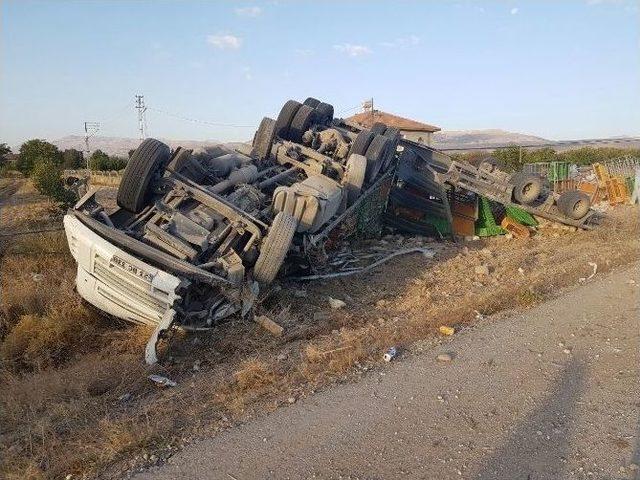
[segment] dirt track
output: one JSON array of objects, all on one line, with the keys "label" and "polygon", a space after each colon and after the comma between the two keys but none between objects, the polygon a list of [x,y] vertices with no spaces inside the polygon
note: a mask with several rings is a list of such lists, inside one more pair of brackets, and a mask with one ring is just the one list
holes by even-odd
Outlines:
[{"label": "dirt track", "polygon": [[[138,479],[215,478],[244,480],[270,478],[440,478],[556,479],[561,478],[636,478],[635,464],[640,463],[638,408],[640,389],[638,378],[639,354],[638,302],[640,295],[640,263],[604,277],[599,277],[529,311],[506,318],[491,318],[453,337],[443,345],[424,343],[421,352],[379,371],[369,372],[359,383],[340,385],[211,439],[192,445],[172,458],[169,464],[139,475]],[[455,352],[451,363],[437,363],[435,356],[444,352]]]}]

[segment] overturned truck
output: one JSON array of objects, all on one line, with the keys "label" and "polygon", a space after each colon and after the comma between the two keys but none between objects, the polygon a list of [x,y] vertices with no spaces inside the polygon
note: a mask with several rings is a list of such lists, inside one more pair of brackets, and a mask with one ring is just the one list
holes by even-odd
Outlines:
[{"label": "overturned truck", "polygon": [[[351,236],[365,237],[379,235],[390,192],[424,212],[435,206],[448,213],[446,190],[452,186],[491,196],[503,202],[518,201],[538,211],[529,199],[539,194],[536,181],[508,178],[493,166],[477,168],[455,162],[433,149],[402,139],[398,130],[379,123],[368,129],[333,116],[333,106],[308,97],[303,103],[292,100],[285,103],[276,119],[263,118],[251,144],[233,151],[221,149],[196,153],[180,147],[173,151],[161,141],[146,138],[131,156],[118,188],[116,209],[108,210],[96,200],[95,190],[91,190],[65,215],[64,222],[69,248],[78,265],[76,283],[78,293],[91,304],[108,314],[127,321],[154,326],[154,332],[147,344],[145,358],[148,363],[157,362],[157,343],[173,327],[194,330],[210,329],[229,315],[248,313],[261,290],[285,271],[316,271],[330,260],[332,249]],[[413,202],[412,182],[423,188],[421,202]],[[576,222],[554,209],[551,215],[567,222]],[[386,218],[401,218],[391,209]]]},{"label": "overturned truck", "polygon": [[125,320],[156,327],[146,349],[146,362],[157,362],[156,342],[174,325],[191,330],[209,329],[231,314],[249,312],[261,286],[271,284],[280,270],[288,253],[292,256],[291,268],[309,269],[328,258],[326,248],[336,237],[345,238],[358,231],[380,232],[382,215],[398,158],[399,132],[393,128],[362,131],[333,120],[333,107],[310,97],[305,102],[289,101],[283,106],[277,119],[263,118],[250,147],[236,151],[193,154],[191,150],[179,148],[172,152],[166,144],[154,139],[145,139],[129,159],[117,192],[117,208],[108,214],[91,189],[63,219],[69,247],[78,265],[77,291],[85,300],[106,313]]}]

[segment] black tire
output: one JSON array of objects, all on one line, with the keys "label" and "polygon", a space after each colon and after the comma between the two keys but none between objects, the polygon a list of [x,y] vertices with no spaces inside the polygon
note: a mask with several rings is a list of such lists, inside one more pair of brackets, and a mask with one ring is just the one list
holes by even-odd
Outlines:
[{"label": "black tire", "polygon": [[259,161],[263,161],[269,158],[272,146],[275,136],[276,121],[268,117],[264,117],[261,122],[253,140],[251,155],[253,158]]},{"label": "black tire", "polygon": [[384,134],[388,137],[396,141],[399,141],[401,136],[400,131],[400,130],[394,127],[387,127],[387,128]]},{"label": "black tire", "polygon": [[346,167],[344,175],[341,182],[347,196],[347,205],[350,206],[359,198],[365,179],[367,166],[367,160],[365,156],[354,154],[350,155],[346,163]]},{"label": "black tire", "polygon": [[276,277],[279,270],[283,263],[293,239],[297,226],[297,221],[293,216],[285,212],[279,212],[275,217],[273,222],[260,248],[260,253],[256,262],[253,273],[254,279],[261,283],[266,284],[271,283]]},{"label": "black tire", "polygon": [[384,172],[388,170],[395,158],[396,153],[398,145],[398,141],[394,138],[388,137],[385,133],[385,137],[389,138],[390,144],[389,148],[388,153],[383,162],[381,169]]},{"label": "black tire", "polygon": [[525,174],[517,175],[517,174],[512,177],[512,182],[514,186],[513,195],[515,201],[521,204],[530,204],[538,198],[542,191],[542,179],[538,176]]},{"label": "black tire", "polygon": [[179,173],[190,160],[192,151],[181,147],[178,147],[174,152],[166,168]]},{"label": "black tire", "polygon": [[296,114],[298,110],[302,105],[298,102],[294,100],[290,100],[285,103],[280,112],[276,121],[275,128],[275,135],[283,139],[288,139],[289,131],[292,121]]},{"label": "black tire", "polygon": [[301,105],[291,123],[289,130],[288,138],[295,142],[301,142],[303,134],[315,123],[316,118],[316,110],[308,105]]},{"label": "black tire", "polygon": [[165,144],[155,139],[150,138],[143,141],[130,158],[123,174],[117,193],[117,204],[122,208],[134,213],[139,213],[147,204],[151,194],[150,189],[151,183],[162,176],[166,165],[170,157],[170,148]]},{"label": "black tire", "polygon": [[308,97],[303,103],[303,105],[305,105],[315,108],[321,103],[320,100],[316,99],[312,97]]},{"label": "black tire", "polygon": [[365,179],[368,183],[373,183],[373,181],[380,171],[389,153],[392,143],[390,139],[383,135],[376,135],[367,149],[366,155],[367,161],[367,169]]},{"label": "black tire", "polygon": [[332,105],[322,102],[321,102],[315,107],[317,119],[317,123],[323,125],[327,126],[331,124],[333,120],[334,114],[334,108]]},{"label": "black tire", "polygon": [[384,135],[387,129],[387,127],[384,123],[378,122],[377,122],[372,125],[371,130],[375,135]]},{"label": "black tire", "polygon": [[375,136],[370,130],[365,129],[358,133],[358,134],[352,143],[349,152],[350,156],[352,154],[365,155],[367,150],[367,149]]},{"label": "black tire", "polygon": [[589,211],[591,204],[589,196],[585,193],[580,191],[575,190],[565,192],[558,198],[557,205],[560,212],[570,218],[576,220],[583,218]]}]

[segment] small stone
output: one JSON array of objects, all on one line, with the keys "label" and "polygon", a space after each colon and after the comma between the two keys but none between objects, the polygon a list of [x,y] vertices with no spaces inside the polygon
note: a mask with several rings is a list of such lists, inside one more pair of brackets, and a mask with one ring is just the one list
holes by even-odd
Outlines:
[{"label": "small stone", "polygon": [[521,275],[524,275],[524,269],[521,267],[520,268],[519,266],[518,271]]},{"label": "small stone", "polygon": [[306,290],[298,289],[294,291],[294,297],[299,298],[306,298],[307,296],[307,292]]},{"label": "small stone", "polygon": [[571,348],[565,348],[563,351],[563,353],[567,354],[571,354]]},{"label": "small stone", "polygon": [[514,239],[513,238],[513,234],[509,233],[508,233],[504,235],[504,238],[508,240]]},{"label": "small stone", "polygon": [[335,299],[329,296],[328,300],[331,308],[334,309],[340,309],[345,307],[346,303],[343,301],[339,299]]},{"label": "small stone", "polygon": [[201,365],[201,360],[197,359],[198,360],[195,360],[193,364],[192,369],[195,372],[200,371]]},{"label": "small stone", "polygon": [[628,466],[629,470],[634,471],[638,470],[638,465],[635,463],[630,463]]},{"label": "small stone", "polygon": [[283,353],[279,353],[276,357],[276,359],[278,362],[282,362],[286,360],[287,360],[288,356],[286,353],[282,352]]},{"label": "small stone", "polygon": [[296,398],[292,396],[287,399],[287,400],[289,404],[294,404],[296,402]]},{"label": "small stone", "polygon": [[316,311],[318,312],[314,312],[313,317],[314,322],[322,321],[326,320],[330,318],[330,316],[328,312],[320,311]]},{"label": "small stone", "polygon": [[38,283],[44,280],[44,275],[39,273],[36,273],[32,274],[32,279],[33,281]]},{"label": "small stone", "polygon": [[476,275],[480,275],[487,276],[490,274],[489,266],[485,264],[481,265],[475,266],[475,271]]},{"label": "small stone", "polygon": [[453,359],[453,355],[449,353],[442,353],[438,355],[437,355],[436,359],[440,362],[451,362]]}]

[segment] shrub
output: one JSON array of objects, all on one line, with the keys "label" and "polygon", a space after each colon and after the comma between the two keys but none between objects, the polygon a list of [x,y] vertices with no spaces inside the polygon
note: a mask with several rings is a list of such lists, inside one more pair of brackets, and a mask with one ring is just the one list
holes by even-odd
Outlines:
[{"label": "shrub", "polygon": [[62,153],[63,159],[62,164],[64,169],[77,169],[84,168],[85,164],[83,154],[81,151],[74,149],[67,149]]},{"label": "shrub", "polygon": [[119,157],[106,155],[106,153],[98,149],[92,154],[90,158],[89,163],[91,170],[102,171],[117,170],[121,170],[126,166],[127,162],[125,159]]},{"label": "shrub", "polygon": [[63,158],[62,154],[55,145],[40,139],[34,139],[26,142],[21,145],[17,162],[15,167],[25,175],[30,175],[38,159],[45,159],[50,161],[55,166],[62,164]]},{"label": "shrub", "polygon": [[37,159],[31,173],[31,177],[36,188],[39,192],[49,197],[58,202],[69,205],[75,202],[76,198],[74,193],[64,188],[64,185],[61,174],[61,168],[49,159],[45,158]]}]

